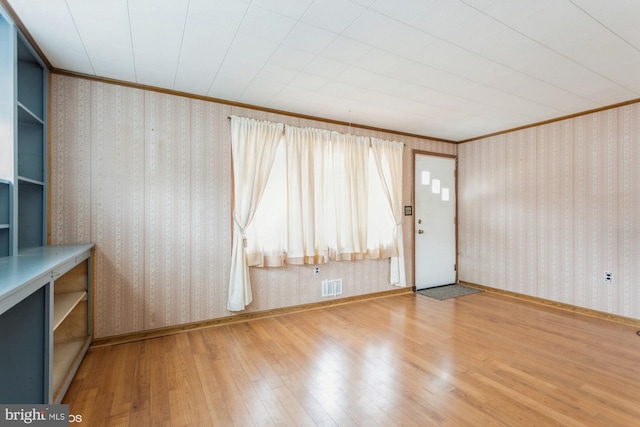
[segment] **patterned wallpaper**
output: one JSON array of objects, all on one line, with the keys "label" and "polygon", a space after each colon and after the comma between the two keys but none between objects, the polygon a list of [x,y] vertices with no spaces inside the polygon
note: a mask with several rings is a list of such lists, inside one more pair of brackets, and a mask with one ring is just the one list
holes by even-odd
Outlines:
[{"label": "patterned wallpaper", "polygon": [[[326,123],[66,76],[51,74],[50,148],[50,243],[55,244],[95,242],[94,277],[95,337],[105,337],[233,315],[225,309],[230,263],[232,221],[231,214],[232,186],[229,114],[345,132],[350,128]],[[285,268],[251,269],[254,300],[246,311],[257,311],[320,301],[320,284],[322,279],[343,278],[343,297],[395,289],[388,284],[389,260],[330,263],[321,266],[320,277],[313,277],[312,266],[289,266]],[[404,205],[412,205],[412,149],[456,155],[457,145],[424,139],[400,136],[389,133],[354,129],[355,134],[405,142],[403,193]],[[404,223],[407,282],[413,284],[413,217],[407,217]]]},{"label": "patterned wallpaper", "polygon": [[[462,144],[458,147],[459,169],[459,276],[461,280],[640,320],[640,103],[627,106]],[[604,271],[613,271],[613,283],[604,283]]]}]

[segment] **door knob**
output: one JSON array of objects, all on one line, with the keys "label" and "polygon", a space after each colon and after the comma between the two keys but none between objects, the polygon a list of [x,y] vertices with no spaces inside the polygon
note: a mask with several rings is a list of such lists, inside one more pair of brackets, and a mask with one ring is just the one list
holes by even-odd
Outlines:
[{"label": "door knob", "polygon": [[418,234],[422,234],[425,232],[423,230],[419,229],[418,232]]}]

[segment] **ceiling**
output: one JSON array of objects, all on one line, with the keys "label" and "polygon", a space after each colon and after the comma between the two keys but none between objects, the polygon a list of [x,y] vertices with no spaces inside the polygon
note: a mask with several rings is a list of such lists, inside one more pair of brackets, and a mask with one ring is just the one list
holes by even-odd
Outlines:
[{"label": "ceiling", "polygon": [[146,0],[3,0],[10,4],[54,69],[147,85],[266,108],[455,141],[459,141],[640,98],[640,0]]}]

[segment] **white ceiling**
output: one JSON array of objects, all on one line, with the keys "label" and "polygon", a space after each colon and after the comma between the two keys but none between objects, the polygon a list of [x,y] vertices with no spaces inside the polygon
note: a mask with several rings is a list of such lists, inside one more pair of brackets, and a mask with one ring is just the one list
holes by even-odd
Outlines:
[{"label": "white ceiling", "polygon": [[457,141],[640,98],[640,0],[191,0],[7,0],[54,68],[222,99],[261,107]]}]

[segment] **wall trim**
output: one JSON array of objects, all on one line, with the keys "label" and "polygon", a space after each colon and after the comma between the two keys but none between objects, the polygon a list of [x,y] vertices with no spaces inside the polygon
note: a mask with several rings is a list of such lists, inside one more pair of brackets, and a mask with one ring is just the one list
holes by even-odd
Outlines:
[{"label": "wall trim", "polygon": [[246,313],[179,325],[166,327],[102,338],[94,338],[89,349],[106,347],[121,344],[168,336],[190,331],[198,330],[213,327],[245,322],[253,320],[278,316],[309,310],[341,305],[362,301],[413,293],[412,287],[404,287],[402,288],[361,295],[299,305],[274,309]]},{"label": "wall trim", "polygon": [[[637,103],[640,103],[640,98],[635,99],[563,116],[491,133],[463,140],[457,141],[423,135],[409,133],[361,124],[352,123],[315,116],[274,109],[217,98],[146,85],[70,71],[56,68],[50,67],[50,73],[100,82],[156,92],[199,100],[213,102],[240,108],[246,108],[268,113],[283,115],[303,119],[317,121],[340,126],[344,126],[408,137],[458,145],[500,135],[557,122]],[[42,57],[45,62],[50,65],[46,57]]]},{"label": "wall trim", "polygon": [[640,103],[640,98],[630,100],[606,106],[601,107],[551,119],[530,124],[504,130],[468,139],[455,142],[457,144],[461,144],[475,141],[491,137],[514,132],[544,125],[556,122],[570,119],[578,117],[621,107],[638,103]]},{"label": "wall trim", "polygon": [[361,124],[352,123],[309,115],[274,109],[217,98],[200,95],[136,83],[90,75],[61,69],[53,68],[50,72],[60,75],[90,80],[94,81],[161,93],[227,105],[234,107],[245,108],[263,112],[322,122],[330,124],[392,134],[402,136],[452,144],[458,144],[458,142],[450,140],[422,135],[415,134]]},{"label": "wall trim", "polygon": [[473,283],[464,281],[458,282],[462,285],[502,295],[527,301],[533,303],[547,306],[562,310],[594,317],[636,327],[640,327],[640,319],[636,319],[586,308],[542,298],[527,295]]}]

